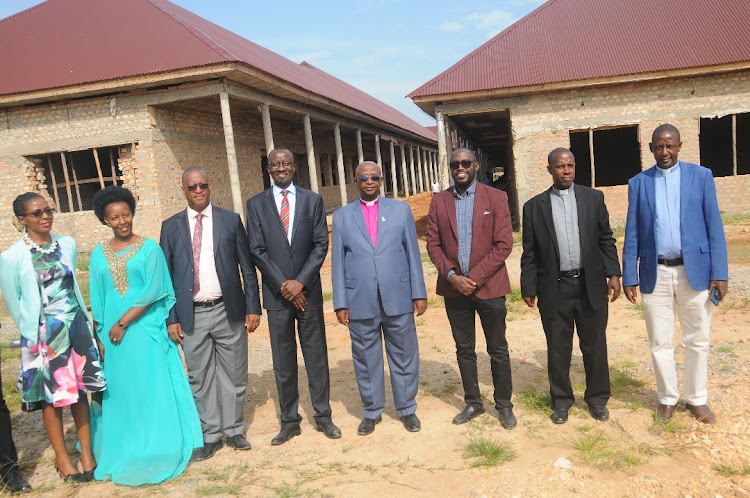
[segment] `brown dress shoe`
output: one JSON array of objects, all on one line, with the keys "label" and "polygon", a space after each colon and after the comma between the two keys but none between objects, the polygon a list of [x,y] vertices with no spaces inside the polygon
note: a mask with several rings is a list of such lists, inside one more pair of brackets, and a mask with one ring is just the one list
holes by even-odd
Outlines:
[{"label": "brown dress shoe", "polygon": [[666,422],[671,419],[675,410],[678,405],[670,405],[660,404],[657,409],[656,413],[657,421],[662,423]]},{"label": "brown dress shoe", "polygon": [[707,405],[694,406],[686,403],[687,410],[700,422],[708,424],[716,424],[716,416]]}]

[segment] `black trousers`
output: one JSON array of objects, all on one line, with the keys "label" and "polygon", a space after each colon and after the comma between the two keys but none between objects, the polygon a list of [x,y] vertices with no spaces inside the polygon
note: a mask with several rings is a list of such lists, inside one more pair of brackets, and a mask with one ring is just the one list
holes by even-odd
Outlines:
[{"label": "black trousers", "polygon": [[508,347],[505,335],[505,320],[507,312],[504,297],[483,300],[473,296],[463,296],[459,297],[445,297],[445,305],[456,347],[456,355],[464,391],[464,399],[467,405],[479,407],[483,406],[478,383],[477,358],[475,349],[476,343],[475,314],[479,315],[486,339],[487,351],[490,357],[495,406],[499,409],[513,406],[510,400],[512,392],[512,381]]},{"label": "black trousers", "polygon": [[[0,388],[0,476],[5,476],[8,471],[17,465],[18,458],[15,446],[12,438],[10,414],[2,394],[2,389]],[[0,386],[2,385],[1,373],[0,374]]]},{"label": "black trousers", "polygon": [[298,381],[297,346],[295,330],[295,322],[305,363],[312,405],[316,413],[314,417],[319,423],[326,423],[331,420],[329,369],[323,312],[322,305],[301,311],[296,309],[268,310],[268,317],[274,372],[279,398],[282,428],[289,428],[299,426],[302,419],[298,411],[299,398]]},{"label": "black trousers", "polygon": [[[608,317],[608,306],[595,310],[589,305],[584,278],[564,278],[560,281],[558,314],[551,318],[541,318],[547,341],[549,383],[553,409],[570,408],[575,400],[569,374],[572,353],[574,324],[578,335],[584,364],[586,381],[585,402],[591,406],[604,406],[610,397],[610,384],[607,353],[606,332]],[[542,309],[545,302],[539,301],[539,305]]]}]

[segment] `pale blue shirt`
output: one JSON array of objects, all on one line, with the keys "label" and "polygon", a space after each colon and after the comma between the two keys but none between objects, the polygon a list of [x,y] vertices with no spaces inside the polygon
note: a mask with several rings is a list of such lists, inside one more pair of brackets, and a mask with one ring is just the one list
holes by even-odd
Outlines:
[{"label": "pale blue shirt", "polygon": [[657,165],[655,175],[655,239],[658,258],[672,259],[681,257],[680,202],[680,161],[669,169],[661,169]]},{"label": "pale blue shirt", "polygon": [[280,213],[283,199],[282,190],[288,190],[287,199],[290,208],[289,217],[289,230],[287,238],[290,245],[291,245],[293,231],[296,200],[296,190],[295,186],[292,182],[286,189],[283,189],[274,184],[272,188],[273,195],[278,212]]},{"label": "pale blue shirt", "polygon": [[582,269],[580,245],[580,238],[576,198],[573,184],[567,189],[559,190],[553,186],[551,198],[553,222],[557,238],[560,258],[560,271],[566,271]]},{"label": "pale blue shirt", "polygon": [[[456,207],[458,238],[458,260],[463,275],[468,277],[470,269],[470,262],[473,232],[473,219],[474,199],[476,187],[476,181],[467,189],[463,196],[459,196],[454,186],[454,195]],[[446,276],[448,279],[455,271],[455,269],[450,269]]]}]

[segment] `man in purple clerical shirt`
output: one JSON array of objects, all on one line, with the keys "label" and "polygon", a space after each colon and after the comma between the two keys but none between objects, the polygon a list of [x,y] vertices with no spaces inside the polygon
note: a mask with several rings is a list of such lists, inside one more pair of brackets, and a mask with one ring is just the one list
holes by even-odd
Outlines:
[{"label": "man in purple clerical shirt", "polygon": [[409,204],[378,196],[383,179],[380,166],[367,160],[359,165],[355,173],[361,198],[335,211],[333,217],[332,240],[332,271],[334,308],[339,322],[349,328],[351,338],[354,369],[363,405],[363,419],[358,428],[358,435],[370,435],[381,418],[385,403],[383,351],[382,339],[388,356],[395,407],[406,431],[419,432],[421,424],[415,413],[417,406],[415,399],[419,384],[419,355],[414,317],[424,314],[427,305],[421,258],[413,215]]}]

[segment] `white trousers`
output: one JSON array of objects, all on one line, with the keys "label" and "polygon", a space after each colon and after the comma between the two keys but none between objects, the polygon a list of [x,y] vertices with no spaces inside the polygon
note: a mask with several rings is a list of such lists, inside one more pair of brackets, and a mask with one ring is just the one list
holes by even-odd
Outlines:
[{"label": "white trousers", "polygon": [[690,405],[698,406],[707,404],[707,363],[712,306],[707,290],[695,291],[688,281],[684,266],[669,267],[658,264],[656,285],[653,292],[649,294],[642,293],[646,324],[650,342],[650,347],[657,383],[657,392],[661,405],[677,405],[680,398],[675,364],[673,343],[675,319],[675,304],[679,315],[684,345],[684,377],[685,399]]}]

